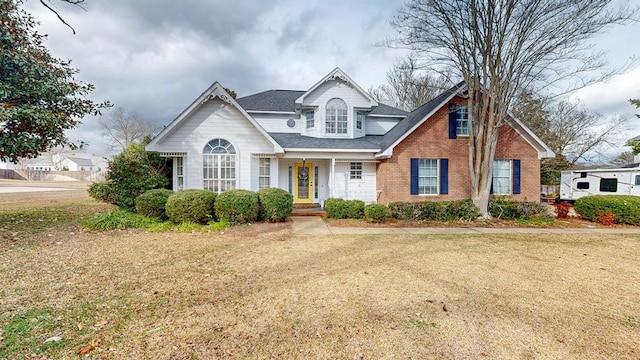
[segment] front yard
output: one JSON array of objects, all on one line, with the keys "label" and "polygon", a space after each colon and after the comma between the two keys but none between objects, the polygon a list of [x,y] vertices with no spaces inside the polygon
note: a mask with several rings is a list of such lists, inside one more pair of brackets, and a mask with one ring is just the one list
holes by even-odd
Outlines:
[{"label": "front yard", "polygon": [[[640,235],[406,235],[350,235],[312,236],[292,233],[290,223],[233,228],[221,233],[201,233],[122,231],[95,233],[80,230],[77,218],[105,208],[87,201],[55,209],[55,219],[45,211],[17,214],[0,211],[0,359],[73,359],[82,347],[91,359],[311,358],[315,359],[405,358],[426,359],[640,359],[638,343],[640,336]],[[44,341],[57,336],[60,341]]]}]

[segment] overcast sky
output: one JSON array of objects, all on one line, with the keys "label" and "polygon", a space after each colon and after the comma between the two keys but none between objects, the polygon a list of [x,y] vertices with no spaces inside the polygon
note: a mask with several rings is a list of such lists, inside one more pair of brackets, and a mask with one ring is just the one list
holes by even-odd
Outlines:
[{"label": "overcast sky", "polygon": [[[306,90],[336,66],[340,67],[365,89],[385,83],[386,73],[398,59],[406,55],[405,51],[376,45],[382,40],[395,34],[389,21],[404,1],[380,0],[288,0],[266,1],[244,0],[209,0],[187,1],[163,0],[87,0],[83,9],[56,1],[52,1],[66,21],[74,27],[76,35],[36,0],[26,0],[25,9],[41,22],[39,31],[50,36],[45,44],[56,58],[71,59],[80,72],[77,78],[97,86],[92,98],[97,101],[107,100],[130,111],[136,111],[162,125],[166,125],[215,81],[236,91],[239,97],[270,89]],[[591,110],[601,113],[604,118],[612,116],[633,116],[635,108],[628,103],[629,98],[640,98],[640,62],[634,68],[604,84],[597,84],[573,94]],[[624,27],[614,28],[594,40],[597,50],[606,50],[611,66],[620,66],[639,52],[637,36],[640,32],[640,25],[635,23]],[[95,118],[86,118],[80,128],[69,133],[71,140],[84,140],[90,144],[88,151],[100,155],[106,155]],[[630,137],[640,134],[640,119],[631,122]]]}]

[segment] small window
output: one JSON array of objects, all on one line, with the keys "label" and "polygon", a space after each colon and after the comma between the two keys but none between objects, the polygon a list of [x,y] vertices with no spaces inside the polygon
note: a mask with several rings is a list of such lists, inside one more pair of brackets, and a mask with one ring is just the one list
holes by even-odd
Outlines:
[{"label": "small window", "polygon": [[580,178],[586,178],[587,176],[587,172],[581,172],[580,174]]},{"label": "small window", "polygon": [[184,158],[182,157],[177,157],[175,158],[176,170],[176,187],[178,191],[184,190]]},{"label": "small window", "polygon": [[589,188],[589,182],[579,182],[576,184],[576,188],[582,190],[588,190]]},{"label": "small window", "polygon": [[358,180],[362,179],[362,163],[360,162],[354,162],[350,163],[350,179],[353,180]]},{"label": "small window", "polygon": [[456,112],[456,136],[469,136],[469,131],[468,110],[467,106],[460,106]]},{"label": "small window", "polygon": [[603,192],[617,192],[617,187],[618,179],[616,178],[604,178],[600,180],[600,191]]},{"label": "small window", "polygon": [[365,114],[360,112],[357,113],[356,123],[356,127],[358,130],[362,130],[365,117]]},{"label": "small window", "polygon": [[636,175],[635,178],[635,185],[640,185],[640,175]]},{"label": "small window", "polygon": [[305,113],[306,121],[306,127],[307,129],[314,128],[315,124],[314,125],[314,120],[315,112],[313,111],[308,111]]},{"label": "small window", "polygon": [[260,158],[259,161],[259,189],[263,189],[271,187],[270,186],[270,164],[271,166],[270,158]]}]

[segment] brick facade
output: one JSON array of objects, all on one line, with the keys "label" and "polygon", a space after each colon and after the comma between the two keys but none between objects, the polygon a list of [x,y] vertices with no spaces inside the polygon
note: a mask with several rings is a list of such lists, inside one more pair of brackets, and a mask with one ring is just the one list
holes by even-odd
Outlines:
[{"label": "brick facade", "polygon": [[[446,103],[431,117],[393,149],[393,154],[391,158],[380,161],[377,165],[377,189],[379,193],[378,202],[384,204],[395,201],[407,201],[412,202],[428,200],[436,201],[466,199],[471,197],[468,163],[468,141],[466,137],[460,137],[456,139],[449,139],[448,105]],[[504,160],[521,159],[521,194],[511,196],[514,200],[539,201],[540,187],[540,162],[537,151],[510,127],[506,126],[501,129],[495,157],[496,160]],[[448,195],[410,195],[410,158],[448,159]],[[466,104],[466,99],[456,97],[449,102]]]}]

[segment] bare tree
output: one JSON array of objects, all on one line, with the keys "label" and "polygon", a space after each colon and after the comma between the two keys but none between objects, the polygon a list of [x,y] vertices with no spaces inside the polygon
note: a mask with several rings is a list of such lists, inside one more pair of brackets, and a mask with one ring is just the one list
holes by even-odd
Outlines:
[{"label": "bare tree", "polygon": [[622,117],[613,118],[605,121],[600,114],[589,111],[580,102],[567,100],[557,101],[547,98],[533,95],[530,91],[522,91],[513,103],[512,113],[540,137],[556,154],[555,158],[541,160],[541,182],[548,185],[559,184],[560,178],[560,171],[573,167],[578,161],[590,162],[600,155],[602,148],[608,145],[612,145],[617,138],[626,128],[627,119]]},{"label": "bare tree", "polygon": [[624,151],[615,157],[610,161],[610,165],[615,167],[619,167],[627,165],[634,163],[634,155],[632,151]]},{"label": "bare tree", "polygon": [[472,199],[484,218],[489,216],[488,205],[492,176],[492,166],[500,128],[506,124],[511,103],[520,90],[526,88],[536,90],[553,85],[570,90],[587,84],[608,75],[601,72],[604,64],[602,55],[592,54],[586,41],[609,25],[626,23],[633,14],[626,3],[611,9],[612,0],[570,1],[560,0],[410,0],[392,21],[400,33],[395,40],[397,44],[409,47],[431,66],[438,69],[448,69],[465,81],[467,88],[468,105],[477,125],[469,137],[468,149]]},{"label": "bare tree", "polygon": [[[75,30],[70,24],[66,22],[52,3],[52,0],[39,0],[41,4],[47,8],[49,10],[54,13],[59,20],[61,22],[72,30],[72,31],[75,36]],[[84,0],[59,0],[59,1],[75,5],[83,9],[82,4],[86,1]]]},{"label": "bare tree", "polygon": [[411,56],[396,63],[392,69],[387,72],[387,84],[380,85],[376,88],[370,89],[370,94],[378,101],[382,101],[388,99],[394,101],[397,107],[406,111],[411,111],[432,99],[446,89],[450,87],[451,83],[447,75],[440,75],[422,70],[415,58]]},{"label": "bare tree", "polygon": [[122,150],[126,148],[132,143],[138,143],[144,140],[145,137],[154,135],[161,127],[155,124],[151,121],[145,118],[135,111],[128,111],[121,107],[117,107],[111,111],[108,115],[99,118],[98,122],[102,130],[102,134],[105,138],[110,151],[118,149]]}]

